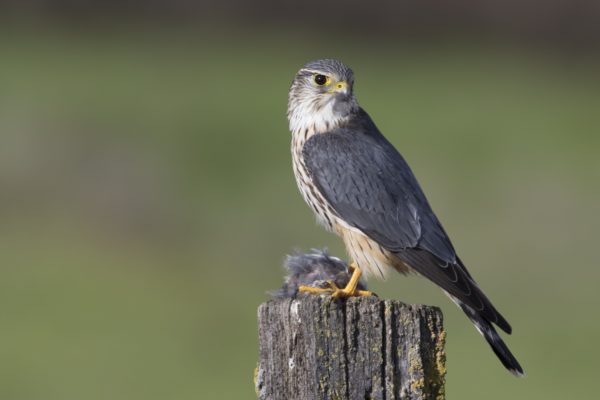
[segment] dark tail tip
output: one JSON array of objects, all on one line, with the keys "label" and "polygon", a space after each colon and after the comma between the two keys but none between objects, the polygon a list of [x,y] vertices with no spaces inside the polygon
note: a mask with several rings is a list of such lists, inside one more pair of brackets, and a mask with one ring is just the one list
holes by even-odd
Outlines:
[{"label": "dark tail tip", "polygon": [[466,314],[491,347],[496,355],[507,370],[517,377],[523,377],[525,374],[520,364],[508,348],[498,333],[494,328],[490,322],[486,320],[469,307],[463,304],[459,304],[462,309]]},{"label": "dark tail tip", "polygon": [[526,376],[521,366],[504,342],[500,337],[497,332],[493,330],[494,328],[490,326],[493,332],[494,333],[488,334],[483,333],[483,335],[492,348],[497,357],[498,357],[507,370],[517,377],[521,377]]}]

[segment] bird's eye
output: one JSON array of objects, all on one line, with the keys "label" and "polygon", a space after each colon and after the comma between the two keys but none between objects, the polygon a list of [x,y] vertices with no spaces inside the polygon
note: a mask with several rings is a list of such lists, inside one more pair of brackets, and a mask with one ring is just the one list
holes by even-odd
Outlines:
[{"label": "bird's eye", "polygon": [[329,80],[327,76],[319,74],[318,74],[314,76],[314,80],[317,85],[321,86],[325,85],[328,81]]}]

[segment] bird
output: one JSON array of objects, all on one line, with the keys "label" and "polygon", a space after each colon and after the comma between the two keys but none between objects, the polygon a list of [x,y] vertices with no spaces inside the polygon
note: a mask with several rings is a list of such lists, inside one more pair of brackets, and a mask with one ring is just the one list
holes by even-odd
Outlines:
[{"label": "bird", "polygon": [[[314,249],[309,253],[297,253],[287,256],[284,264],[285,268],[288,272],[283,285],[279,290],[273,293],[273,297],[278,298],[292,298],[298,295],[300,287],[326,288],[332,284],[338,287],[346,286],[351,278],[348,272],[348,266],[344,261],[336,257],[329,255],[326,249],[320,250]],[[359,281],[357,285],[358,295],[366,295],[366,285],[363,281]]]},{"label": "bird", "polygon": [[368,291],[356,289],[362,273],[384,279],[393,269],[403,274],[416,273],[428,279],[441,288],[446,294],[466,315],[485,339],[506,369],[517,376],[524,376],[523,369],[494,327],[511,335],[512,327],[494,306],[475,281],[456,252],[445,230],[430,205],[413,172],[403,157],[379,130],[368,114],[359,104],[354,93],[354,72],[347,66],[337,59],[320,59],[306,63],[296,74],[289,89],[287,116],[292,137],[291,146],[293,171],[300,192],[305,201],[314,212],[318,223],[341,237],[351,261],[349,271],[352,275],[345,287],[339,287],[332,281],[325,289],[302,285],[297,289],[303,293],[329,294],[335,298],[372,295]]}]

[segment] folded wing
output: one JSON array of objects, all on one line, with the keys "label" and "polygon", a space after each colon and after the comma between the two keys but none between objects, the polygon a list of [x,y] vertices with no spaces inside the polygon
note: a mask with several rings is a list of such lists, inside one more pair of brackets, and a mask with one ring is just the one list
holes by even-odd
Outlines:
[{"label": "folded wing", "polygon": [[474,281],[456,254],[446,233],[435,215],[411,170],[403,158],[378,130],[365,112],[361,110],[361,115],[346,126],[327,133],[312,136],[304,145],[303,157],[312,179],[321,193],[335,211],[345,222],[361,231],[398,257],[413,269],[429,279],[481,316],[510,334],[511,328],[507,321],[498,313]]}]

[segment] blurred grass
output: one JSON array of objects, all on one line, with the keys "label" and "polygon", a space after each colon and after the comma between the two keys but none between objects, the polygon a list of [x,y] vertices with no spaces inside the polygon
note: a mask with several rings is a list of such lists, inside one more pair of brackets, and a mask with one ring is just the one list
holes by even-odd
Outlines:
[{"label": "blurred grass", "polygon": [[394,277],[384,283],[370,282],[381,296],[443,306],[448,332],[448,392],[451,397],[553,399],[589,396],[597,369],[599,324],[596,318],[598,272],[595,249],[599,227],[600,82],[595,61],[586,63],[509,48],[466,45],[412,46],[337,38],[331,41],[279,32],[258,32],[235,36],[215,32],[70,34],[53,31],[34,34],[0,34],[0,218],[0,298],[0,398],[15,399],[253,398],[252,373],[256,359],[255,309],[281,281],[283,256],[295,248],[329,247],[334,255],[344,255],[339,240],[314,225],[313,217],[297,193],[290,166],[289,137],[285,115],[287,89],[295,71],[309,59],[331,55],[345,60],[357,73],[356,91],[361,103],[410,162],[462,257],[482,286],[513,324],[515,334],[507,340],[529,374],[521,381],[504,372],[479,335],[437,289],[422,279]]}]

